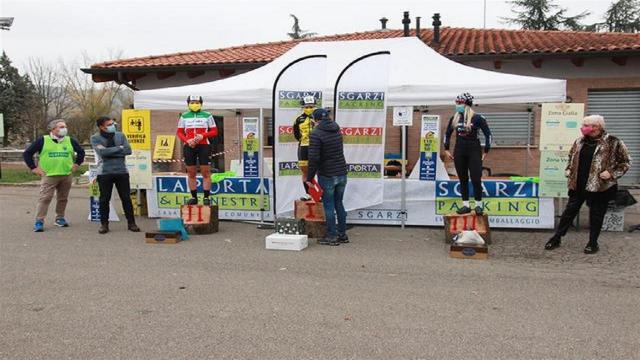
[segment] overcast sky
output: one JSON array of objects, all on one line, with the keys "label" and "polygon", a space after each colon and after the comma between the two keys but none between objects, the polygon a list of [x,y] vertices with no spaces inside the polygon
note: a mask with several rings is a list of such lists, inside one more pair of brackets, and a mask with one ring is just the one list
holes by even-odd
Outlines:
[{"label": "overcast sky", "polygon": [[[83,51],[97,61],[106,60],[114,53],[121,52],[125,58],[223,47],[251,43],[286,40],[292,24],[289,13],[299,16],[303,28],[325,35],[379,29],[378,18],[389,17],[388,27],[400,29],[403,10],[410,11],[414,28],[416,16],[422,16],[422,28],[431,27],[431,15],[436,12],[441,13],[443,26],[482,28],[483,24],[483,0],[252,0],[206,0],[0,0],[0,17],[16,17],[11,31],[0,31],[0,44],[17,66],[21,69],[30,57],[44,58],[48,61],[71,61],[80,59]],[[569,9],[570,15],[586,10],[593,12],[585,22],[601,21],[603,15],[612,0],[556,0],[558,4]],[[486,20],[489,28],[514,28],[499,19],[511,15],[511,6],[505,1],[487,0]]]}]

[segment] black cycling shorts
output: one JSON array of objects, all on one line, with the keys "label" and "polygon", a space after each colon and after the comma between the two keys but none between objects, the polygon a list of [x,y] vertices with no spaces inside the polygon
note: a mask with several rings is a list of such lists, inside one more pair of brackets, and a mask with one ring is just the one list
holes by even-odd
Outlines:
[{"label": "black cycling shorts", "polygon": [[209,165],[210,163],[210,146],[207,144],[200,144],[193,148],[187,145],[184,146],[183,150],[185,165],[188,166],[196,166],[198,163],[200,166]]},{"label": "black cycling shorts", "polygon": [[301,166],[308,166],[308,146],[299,146],[298,149],[298,165]]}]

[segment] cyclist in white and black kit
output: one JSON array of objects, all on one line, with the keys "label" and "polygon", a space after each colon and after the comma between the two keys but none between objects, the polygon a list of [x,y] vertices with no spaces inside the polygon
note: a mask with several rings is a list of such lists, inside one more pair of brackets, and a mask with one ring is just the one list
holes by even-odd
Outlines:
[{"label": "cyclist in white and black kit", "polygon": [[[453,159],[459,180],[463,202],[463,207],[457,210],[458,215],[472,212],[469,203],[469,176],[474,187],[475,209],[476,214],[482,214],[484,209],[482,199],[482,163],[490,149],[492,139],[490,130],[486,120],[483,116],[475,113],[472,108],[473,102],[473,96],[467,92],[457,96],[455,101],[456,113],[450,118],[445,135],[444,146],[446,158]],[[453,155],[449,152],[451,137],[455,130],[456,136],[455,150]],[[485,145],[483,152],[478,135],[478,130],[482,131],[485,137]]]}]

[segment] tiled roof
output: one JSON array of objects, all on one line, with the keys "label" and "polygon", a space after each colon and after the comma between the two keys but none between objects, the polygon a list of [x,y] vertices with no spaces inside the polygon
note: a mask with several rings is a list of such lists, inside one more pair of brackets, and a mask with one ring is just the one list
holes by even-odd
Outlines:
[{"label": "tiled roof", "polygon": [[[440,31],[440,43],[434,47],[431,43],[433,36],[433,29],[425,29],[421,31],[421,39],[443,55],[447,57],[489,55],[503,56],[507,55],[572,54],[579,55],[598,52],[640,52],[640,34],[622,33],[598,33],[592,32],[479,29],[442,27]],[[156,67],[169,66],[253,63],[262,63],[269,62],[287,51],[300,41],[337,41],[393,38],[403,36],[403,30],[379,30],[375,31],[315,37],[306,39],[247,45],[226,48],[135,58],[112,61],[93,65],[92,69]],[[413,29],[411,34],[416,36]]]}]

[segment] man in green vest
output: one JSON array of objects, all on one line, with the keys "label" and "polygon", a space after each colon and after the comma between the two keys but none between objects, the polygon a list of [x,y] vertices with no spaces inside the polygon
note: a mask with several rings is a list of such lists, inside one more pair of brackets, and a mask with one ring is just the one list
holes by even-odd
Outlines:
[{"label": "man in green vest", "polygon": [[[84,160],[85,152],[76,140],[68,136],[68,130],[65,121],[61,119],[57,119],[50,122],[48,126],[50,133],[35,140],[23,153],[23,159],[33,173],[41,177],[40,195],[37,206],[34,232],[44,232],[44,223],[48,210],[49,205],[55,192],[57,200],[55,225],[62,227],[68,227],[69,225],[64,216],[72,183],[73,173]],[[40,154],[37,166],[33,158],[36,153]]]}]

